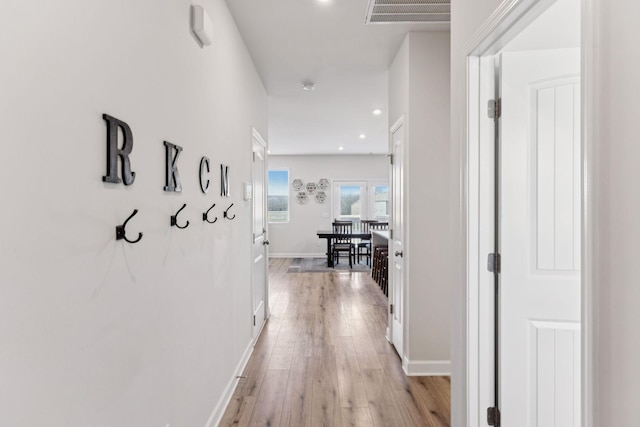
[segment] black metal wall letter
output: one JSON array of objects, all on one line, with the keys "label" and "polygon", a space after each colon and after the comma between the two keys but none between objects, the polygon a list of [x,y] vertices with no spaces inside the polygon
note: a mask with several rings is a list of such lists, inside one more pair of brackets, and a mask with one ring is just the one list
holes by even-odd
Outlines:
[{"label": "black metal wall letter", "polygon": [[165,191],[181,192],[182,190],[179,173],[177,167],[177,161],[181,151],[182,151],[182,147],[175,145],[164,140],[164,144],[166,149],[166,184],[164,188]]},{"label": "black metal wall letter", "polygon": [[221,196],[226,197],[230,196],[229,195],[229,181],[228,177],[229,167],[221,164]]},{"label": "black metal wall letter", "polygon": [[[132,132],[128,124],[104,113],[103,118],[107,123],[107,175],[102,177],[103,182],[120,183],[123,179],[125,185],[132,185],[135,179],[135,172],[131,172],[131,166],[129,157],[133,148],[133,139]],[[122,130],[123,135],[122,148],[118,148],[118,127]],[[122,180],[119,178],[117,169],[118,161],[118,156],[122,163]]]},{"label": "black metal wall letter", "polygon": [[207,177],[206,182],[204,177],[205,171],[206,169],[206,173],[210,173],[210,163],[209,158],[203,156],[201,159],[200,166],[200,175],[199,173],[200,186],[203,193],[207,193],[209,187],[210,180]]}]

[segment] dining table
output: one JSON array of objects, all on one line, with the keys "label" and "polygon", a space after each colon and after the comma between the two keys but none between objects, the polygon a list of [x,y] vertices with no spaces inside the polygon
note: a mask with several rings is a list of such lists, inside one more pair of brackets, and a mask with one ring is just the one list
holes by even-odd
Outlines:
[{"label": "dining table", "polygon": [[371,233],[367,233],[353,232],[349,234],[340,233],[336,233],[331,230],[318,230],[317,235],[319,238],[327,240],[327,267],[333,267],[333,260],[331,248],[332,240],[338,237],[350,236],[353,239],[371,239]]}]

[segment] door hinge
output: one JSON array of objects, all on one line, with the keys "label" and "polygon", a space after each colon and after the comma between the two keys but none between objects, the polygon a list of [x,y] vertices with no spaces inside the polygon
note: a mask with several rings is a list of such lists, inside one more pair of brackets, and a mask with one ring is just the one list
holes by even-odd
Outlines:
[{"label": "door hinge", "polygon": [[393,239],[393,229],[389,229],[389,239]]},{"label": "door hinge", "polygon": [[488,101],[488,115],[490,119],[494,119],[495,120],[500,118],[501,116],[501,97],[496,100],[492,99]]},{"label": "door hinge", "polygon": [[500,273],[501,269],[501,257],[499,253],[489,253],[488,256],[487,267],[489,272],[496,273]]},{"label": "door hinge", "polygon": [[256,326],[256,317],[254,314],[253,319],[253,326]]},{"label": "door hinge", "polygon": [[500,426],[500,412],[498,408],[496,407],[491,407],[487,409],[487,422],[489,426],[493,426],[498,427]]},{"label": "door hinge", "polygon": [[394,305],[392,304],[390,304],[390,314],[394,314]]},{"label": "door hinge", "polygon": [[394,163],[394,156],[395,155],[391,154],[386,155],[389,157],[390,163],[392,166]]}]

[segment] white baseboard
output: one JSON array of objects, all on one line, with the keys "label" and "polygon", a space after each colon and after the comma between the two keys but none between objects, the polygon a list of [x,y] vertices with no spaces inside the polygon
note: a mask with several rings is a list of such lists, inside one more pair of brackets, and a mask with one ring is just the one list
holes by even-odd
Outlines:
[{"label": "white baseboard", "polygon": [[254,348],[254,343],[252,339],[248,345],[229,382],[217,404],[211,414],[206,424],[206,427],[214,427],[219,424],[232,397],[239,379],[237,377],[241,375],[247,364]]},{"label": "white baseboard", "polygon": [[447,360],[439,361],[411,361],[405,357],[403,360],[403,369],[407,376],[451,376],[451,361]]},{"label": "white baseboard", "polygon": [[327,255],[324,253],[317,253],[313,254],[305,253],[270,253],[268,258],[326,258]]}]

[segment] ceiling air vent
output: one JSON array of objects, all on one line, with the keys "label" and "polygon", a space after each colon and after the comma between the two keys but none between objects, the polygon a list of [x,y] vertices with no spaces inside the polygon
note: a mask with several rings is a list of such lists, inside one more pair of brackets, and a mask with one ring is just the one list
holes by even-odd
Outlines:
[{"label": "ceiling air vent", "polygon": [[384,23],[450,23],[450,0],[369,0],[365,24]]}]

